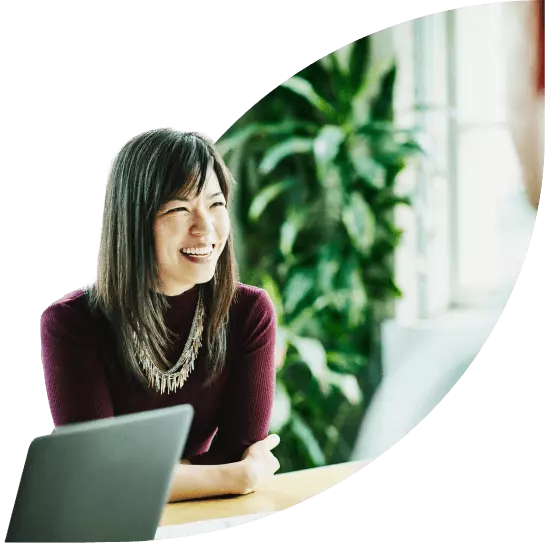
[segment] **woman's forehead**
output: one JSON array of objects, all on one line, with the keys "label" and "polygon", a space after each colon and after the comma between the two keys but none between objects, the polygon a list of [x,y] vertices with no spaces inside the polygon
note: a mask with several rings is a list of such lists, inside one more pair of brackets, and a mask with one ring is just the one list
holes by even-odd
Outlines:
[{"label": "woman's forehead", "polygon": [[209,167],[206,176],[205,184],[203,188],[203,192],[208,193],[213,193],[221,191],[220,183],[217,175],[215,171],[212,167]]},{"label": "woman's forehead", "polygon": [[[207,171],[203,187],[201,194],[205,197],[215,194],[220,192],[223,193],[218,177],[216,173],[212,167],[209,167]],[[199,196],[197,193],[198,186],[196,183],[188,194],[187,187],[182,186],[178,192],[177,195],[189,200],[197,198]]]}]

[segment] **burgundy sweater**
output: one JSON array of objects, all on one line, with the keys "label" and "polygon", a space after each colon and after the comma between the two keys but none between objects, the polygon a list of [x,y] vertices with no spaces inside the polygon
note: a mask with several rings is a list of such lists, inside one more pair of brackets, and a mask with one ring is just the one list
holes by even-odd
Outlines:
[{"label": "burgundy sweater", "polygon": [[[205,361],[198,357],[193,371],[182,388],[173,393],[160,394],[134,382],[124,373],[116,356],[113,336],[105,317],[91,313],[85,294],[80,290],[70,293],[46,309],[41,318],[42,359],[49,402],[55,426],[103,418],[183,404],[191,404],[194,409],[194,417],[183,457],[200,464],[216,464],[237,461],[248,446],[267,437],[273,403],[275,383],[275,360],[276,318],[273,304],[264,290],[239,283],[236,299],[230,309],[231,328],[224,371],[211,385],[205,386],[206,375]],[[178,359],[188,337],[197,302],[198,290],[196,286],[181,295],[167,298],[170,306],[165,317],[168,328],[177,334],[179,339],[166,354],[170,363]]]}]

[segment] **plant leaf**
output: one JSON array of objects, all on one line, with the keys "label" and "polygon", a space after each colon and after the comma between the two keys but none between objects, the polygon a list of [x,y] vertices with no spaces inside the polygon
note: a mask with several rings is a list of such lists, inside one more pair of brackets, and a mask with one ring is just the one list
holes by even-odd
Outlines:
[{"label": "plant leaf", "polygon": [[350,161],[357,175],[367,183],[378,189],[383,189],[386,181],[386,172],[382,164],[376,161],[376,157],[372,154],[367,141],[360,137],[350,139]]},{"label": "plant leaf", "polygon": [[368,72],[371,58],[371,36],[366,36],[354,42],[352,46],[349,62],[349,68],[350,80],[353,94],[357,94],[364,83]]},{"label": "plant leaf", "polygon": [[278,323],[276,338],[276,348],[277,354],[284,354],[285,356],[285,351],[287,347],[288,339],[291,335],[290,330],[284,326]]},{"label": "plant leaf", "polygon": [[428,154],[422,146],[415,140],[408,140],[400,144],[400,148],[407,152],[407,156],[418,155],[422,155],[427,156]]},{"label": "plant leaf", "polygon": [[335,111],[327,101],[317,93],[310,82],[303,78],[298,76],[293,76],[282,84],[281,86],[292,91],[293,92],[304,98],[312,105],[322,112],[329,116],[334,115]]},{"label": "plant leaf", "polygon": [[376,94],[371,102],[371,119],[375,120],[390,121],[393,119],[393,100],[395,84],[397,72],[397,67],[394,62],[389,68],[380,80],[379,90]]},{"label": "plant leaf", "polygon": [[374,240],[375,230],[375,221],[370,207],[359,193],[353,191],[350,196],[348,205],[343,209],[342,219],[348,233],[353,243],[359,250],[362,254],[366,255]]},{"label": "plant leaf", "polygon": [[335,89],[333,88],[328,66],[324,61],[328,58],[329,55],[309,65],[295,75],[297,77],[304,79],[310,83],[317,94],[332,104],[335,100]]},{"label": "plant leaf", "polygon": [[384,188],[385,182],[385,169],[374,157],[365,141],[361,138],[352,138],[350,146],[350,159],[355,171],[358,176],[374,187],[380,189]]},{"label": "plant leaf", "polygon": [[412,128],[400,128],[391,121],[374,120],[360,125],[355,131],[357,134],[378,137],[376,136],[401,137],[406,138],[411,141],[421,134],[422,129],[418,127]]},{"label": "plant leaf", "polygon": [[317,271],[318,285],[321,292],[328,292],[334,288],[333,281],[340,267],[340,256],[336,246],[332,244],[329,244],[321,248]]},{"label": "plant leaf", "polygon": [[275,308],[277,319],[278,324],[281,325],[284,319],[284,310],[282,302],[282,296],[279,288],[277,284],[271,276],[271,275],[265,272],[262,272],[261,277],[261,282],[262,288],[266,290],[267,293],[271,299]]},{"label": "plant leaf", "polygon": [[292,209],[288,214],[288,217],[282,225],[280,231],[280,250],[283,256],[287,258],[291,256],[294,244],[297,236],[304,223],[304,214],[296,209]]},{"label": "plant leaf", "polygon": [[333,125],[325,125],[320,131],[314,141],[313,149],[317,163],[321,165],[326,165],[334,160],[339,152],[339,148],[345,139],[345,133],[341,127]]},{"label": "plant leaf", "polygon": [[294,335],[300,334],[315,322],[315,310],[314,306],[309,306],[301,310],[297,315],[297,316],[290,321],[290,329]]},{"label": "plant leaf", "polygon": [[285,309],[288,314],[292,313],[295,309],[300,301],[304,298],[314,285],[314,281],[310,271],[308,269],[300,272],[297,272],[288,280],[284,290]]},{"label": "plant leaf", "polygon": [[254,136],[266,137],[271,136],[291,135],[296,131],[304,131],[312,135],[317,132],[317,128],[316,124],[295,119],[290,119],[278,122],[254,122],[239,128],[235,126],[233,130],[229,130],[222,136],[218,140],[216,144],[217,149],[224,158],[233,151],[242,147]]},{"label": "plant leaf", "polygon": [[250,139],[259,129],[261,123],[252,123],[238,129],[231,134],[220,137],[216,143],[216,146],[220,154],[225,158],[232,151],[243,146],[249,138]]},{"label": "plant leaf", "polygon": [[348,401],[353,405],[358,405],[362,399],[362,393],[355,375],[341,374],[329,370],[328,375],[328,380],[333,386],[337,387]]},{"label": "plant leaf", "polygon": [[352,163],[357,174],[367,182],[377,188],[383,188],[385,183],[385,171],[383,167],[371,157],[367,156],[352,155]]},{"label": "plant leaf", "polygon": [[263,136],[273,136],[277,137],[283,135],[291,135],[296,131],[301,131],[308,132],[310,136],[318,131],[319,127],[316,123],[295,119],[288,119],[272,123],[258,123],[259,130],[258,131],[258,135]]},{"label": "plant leaf", "polygon": [[335,108],[334,115],[330,114],[329,118],[339,124],[344,124],[349,116],[352,106],[352,99],[353,95],[348,72],[348,61],[347,56],[349,45],[342,48],[324,57],[318,62],[323,66],[332,94],[329,104],[335,103]]},{"label": "plant leaf", "polygon": [[367,358],[361,354],[355,354],[342,351],[327,351],[328,365],[334,367],[336,373],[349,374],[360,374],[362,369],[367,365]]},{"label": "plant leaf", "polygon": [[325,206],[323,210],[323,224],[327,227],[339,222],[341,217],[343,190],[342,185],[342,174],[336,160],[339,151],[346,137],[344,130],[341,127],[332,125],[325,125],[314,140],[314,154],[316,162],[318,179],[321,185],[327,192],[327,201],[321,200]]},{"label": "plant leaf", "polygon": [[327,359],[326,352],[321,342],[315,338],[294,336],[290,341],[297,351],[302,360],[308,367],[313,375],[322,386],[325,382],[325,378],[327,374]]},{"label": "plant leaf", "polygon": [[275,390],[274,402],[273,407],[270,426],[271,432],[278,433],[284,428],[289,421],[291,416],[291,399],[285,387],[281,382],[277,382]]},{"label": "plant leaf", "polygon": [[268,205],[270,203],[293,184],[293,179],[288,179],[265,187],[255,196],[251,203],[248,213],[249,220],[254,223],[258,221],[259,218]]},{"label": "plant leaf", "polygon": [[361,269],[355,266],[350,275],[350,283],[352,295],[350,296],[349,303],[349,308],[348,319],[350,328],[355,328],[364,323],[365,319],[364,311],[367,303],[367,295],[362,276]]},{"label": "plant leaf", "polygon": [[337,288],[337,289],[322,295],[315,300],[313,307],[316,311],[320,311],[329,306],[333,306],[336,310],[341,310],[346,307],[346,305],[351,295],[350,289],[341,289]]},{"label": "plant leaf", "polygon": [[284,141],[269,148],[264,155],[259,166],[259,171],[263,176],[273,171],[282,160],[292,155],[308,153],[312,152],[313,148],[313,139],[300,137],[291,137]]},{"label": "plant leaf", "polygon": [[315,466],[322,466],[326,463],[324,454],[319,443],[316,438],[312,430],[306,422],[298,415],[293,413],[290,426],[293,433],[304,447],[310,459]]}]

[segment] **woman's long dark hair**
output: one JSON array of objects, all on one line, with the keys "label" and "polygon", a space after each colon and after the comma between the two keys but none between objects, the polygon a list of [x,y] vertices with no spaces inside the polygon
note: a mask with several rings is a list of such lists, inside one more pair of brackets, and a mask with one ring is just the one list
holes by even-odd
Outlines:
[{"label": "woman's long dark hair", "polygon": [[[154,221],[159,208],[176,194],[187,196],[202,193],[208,168],[212,166],[228,205],[234,180],[212,143],[199,134],[178,132],[170,129],[159,129],[144,133],[134,138],[123,147],[113,162],[106,191],[96,284],[88,291],[91,307],[102,311],[108,320],[116,339],[119,355],[128,374],[147,386],[147,380],[136,355],[133,334],[137,334],[138,341],[142,343],[158,367],[166,371],[170,366],[165,357],[165,351],[173,338],[164,321],[164,315],[168,305],[167,298],[153,287],[159,284],[153,229]],[[212,382],[222,371],[225,360],[227,344],[229,309],[235,295],[238,276],[231,234],[218,260],[214,278],[203,286],[206,311],[205,335],[203,341],[208,369],[208,382]]]}]

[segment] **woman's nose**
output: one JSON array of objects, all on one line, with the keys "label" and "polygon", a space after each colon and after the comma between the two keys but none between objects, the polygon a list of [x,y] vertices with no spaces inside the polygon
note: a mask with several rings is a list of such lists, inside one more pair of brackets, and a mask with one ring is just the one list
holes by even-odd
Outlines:
[{"label": "woman's nose", "polygon": [[212,222],[211,217],[206,211],[196,211],[194,220],[193,224],[191,228],[191,233],[198,236],[203,236],[208,234],[213,231],[213,226]]}]

